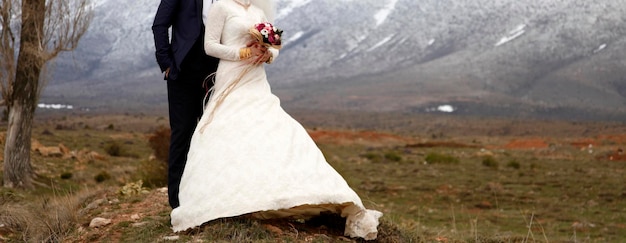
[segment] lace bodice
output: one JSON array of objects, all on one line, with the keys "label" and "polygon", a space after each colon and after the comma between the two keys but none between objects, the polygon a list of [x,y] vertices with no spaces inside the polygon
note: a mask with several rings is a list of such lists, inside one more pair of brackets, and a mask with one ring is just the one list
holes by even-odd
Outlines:
[{"label": "lace bodice", "polygon": [[[205,31],[205,50],[207,54],[224,60],[235,61],[240,61],[239,49],[245,46],[251,39],[248,30],[258,23],[267,21],[264,12],[254,5],[250,5],[247,9],[241,5],[232,0],[222,0],[212,4],[207,17]],[[278,56],[278,49],[270,48],[274,57]]]}]

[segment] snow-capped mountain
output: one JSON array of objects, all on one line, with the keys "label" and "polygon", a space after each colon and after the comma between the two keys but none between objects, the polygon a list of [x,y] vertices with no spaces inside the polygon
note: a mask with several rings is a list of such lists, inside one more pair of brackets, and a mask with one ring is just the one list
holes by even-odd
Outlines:
[{"label": "snow-capped mountain", "polygon": [[[626,97],[626,4],[621,0],[590,1],[582,0],[541,0],[537,1],[487,0],[278,0],[276,25],[284,29],[284,46],[278,59],[267,68],[272,85],[286,106],[315,108],[381,110],[422,111],[434,105],[450,104],[467,113],[494,112],[563,112],[578,109],[625,113]],[[165,87],[154,58],[151,25],[159,0],[98,0],[95,19],[77,50],[63,55],[56,63],[56,72],[42,98],[51,102],[73,102],[86,99],[103,100],[102,105],[165,103]]]}]

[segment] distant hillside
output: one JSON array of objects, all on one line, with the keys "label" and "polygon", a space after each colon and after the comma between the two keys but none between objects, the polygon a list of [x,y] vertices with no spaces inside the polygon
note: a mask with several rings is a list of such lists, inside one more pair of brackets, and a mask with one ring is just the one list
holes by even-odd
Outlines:
[{"label": "distant hillside", "polygon": [[[597,116],[608,119],[626,114],[626,43],[626,5],[620,0],[593,2],[582,0],[532,1],[436,0],[339,1],[335,0],[278,0],[278,25],[285,30],[285,45],[278,60],[268,67],[270,81],[286,106],[296,107],[374,111],[422,112],[442,104],[454,104],[456,112],[475,114],[574,117]],[[66,54],[57,61],[55,76],[44,93],[43,102],[73,103],[79,106],[101,109],[136,107],[131,109],[148,109],[166,104],[165,86],[154,60],[151,24],[158,1],[150,0],[127,1],[119,0],[101,0],[96,5],[96,18],[77,51]]]}]

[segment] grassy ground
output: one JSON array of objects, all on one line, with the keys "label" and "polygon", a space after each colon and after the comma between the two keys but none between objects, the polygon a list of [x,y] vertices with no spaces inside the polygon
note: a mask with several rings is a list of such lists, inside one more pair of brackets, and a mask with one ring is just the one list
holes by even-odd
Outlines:
[{"label": "grassy ground", "polygon": [[[361,160],[361,168],[353,170],[342,168],[344,176],[369,200],[372,206],[386,213],[386,217],[398,219],[402,226],[428,238],[435,236],[450,239],[473,241],[478,238],[512,240],[521,239],[555,242],[579,241],[606,242],[617,242],[626,239],[626,218],[624,162],[598,160],[584,151],[562,149],[568,156],[557,155],[557,151],[498,151],[486,157],[479,149],[441,148],[417,149],[398,148],[390,149],[336,148],[334,154],[344,153],[344,157],[335,158],[333,163],[350,157],[352,152],[361,149],[363,156],[380,162]],[[459,159],[449,162],[446,155]],[[378,159],[386,156],[390,158],[402,158],[397,161],[393,159]]]},{"label": "grassy ground", "polygon": [[[384,212],[378,242],[620,242],[626,239],[626,175],[624,171],[626,164],[618,151],[626,146],[626,125],[544,122],[523,123],[519,121],[415,118],[405,127],[384,119],[385,129],[371,129],[372,122],[366,128],[333,126],[324,127],[310,117],[303,117],[306,127],[314,127],[311,133],[331,164],[341,173],[362,198],[366,207]],[[143,115],[76,116],[40,118],[36,123],[32,138],[45,146],[64,144],[75,156],[45,157],[33,150],[32,163],[45,186],[32,191],[0,190],[0,241],[124,242],[191,241],[220,242],[330,242],[355,240],[342,237],[342,225],[337,219],[327,218],[309,222],[287,221],[260,221],[242,217],[218,220],[181,234],[173,234],[170,229],[166,193],[159,189],[158,181],[146,177],[160,173],[159,161],[150,158],[153,153],[148,141],[152,134],[168,122],[163,117]],[[95,216],[111,220],[110,225],[94,228],[88,226]],[[93,152],[100,156],[82,157],[76,155]],[[415,130],[418,125],[425,129]],[[463,130],[463,125],[472,129]]]}]

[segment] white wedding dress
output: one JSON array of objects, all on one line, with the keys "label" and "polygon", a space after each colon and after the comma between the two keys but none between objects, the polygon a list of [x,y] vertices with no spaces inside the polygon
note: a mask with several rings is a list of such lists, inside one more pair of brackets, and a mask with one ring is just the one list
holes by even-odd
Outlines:
[{"label": "white wedding dress", "polygon": [[[239,51],[250,39],[248,31],[254,24],[265,21],[264,12],[253,5],[246,10],[232,0],[222,0],[212,5],[207,23],[206,48],[208,53],[221,59],[215,78],[215,86],[209,102],[193,136],[186,166],[181,180],[179,197],[180,205],[171,212],[171,222],[176,232],[195,227],[214,219],[249,214],[262,218],[285,217],[306,218],[317,215],[323,211],[334,212],[346,218],[346,236],[374,239],[377,235],[378,220],[382,213],[372,210],[365,209],[359,197],[339,174],[328,164],[323,155],[305,129],[281,108],[279,99],[271,93],[263,65],[259,65],[248,69],[243,77],[238,78],[244,69],[251,66],[239,60]],[[275,57],[278,51],[273,50]]]}]

